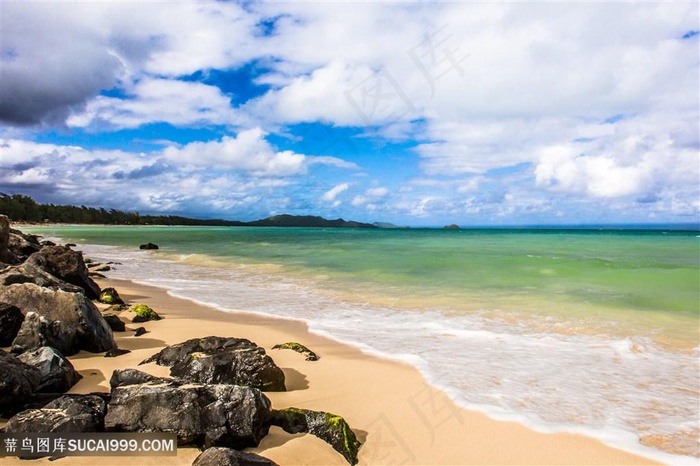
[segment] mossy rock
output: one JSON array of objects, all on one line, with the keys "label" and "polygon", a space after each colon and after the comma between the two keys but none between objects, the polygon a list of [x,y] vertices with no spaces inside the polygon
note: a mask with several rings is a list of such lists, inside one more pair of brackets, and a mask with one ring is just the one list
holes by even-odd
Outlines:
[{"label": "mossy rock", "polygon": [[98,298],[98,301],[105,304],[114,305],[124,304],[124,302],[119,295],[115,288],[109,287],[102,290]]},{"label": "mossy rock", "polygon": [[288,408],[281,410],[273,410],[271,418],[271,424],[280,427],[287,432],[292,434],[304,432],[311,434],[325,441],[344,457],[352,466],[358,463],[357,457],[361,444],[348,424],[341,416],[325,412],[296,408]]},{"label": "mossy rock", "polygon": [[303,345],[295,342],[287,342],[287,343],[275,345],[272,349],[290,349],[306,356],[306,361],[316,361],[319,359],[318,355]]},{"label": "mossy rock", "polygon": [[132,319],[132,322],[143,322],[155,320],[159,320],[162,318],[152,308],[146,305],[142,304],[135,304],[130,307],[128,311],[133,312],[137,315]]}]

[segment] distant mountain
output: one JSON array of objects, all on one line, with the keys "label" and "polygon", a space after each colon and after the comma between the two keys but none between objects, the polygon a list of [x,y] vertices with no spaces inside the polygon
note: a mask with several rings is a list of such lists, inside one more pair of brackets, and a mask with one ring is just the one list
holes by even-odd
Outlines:
[{"label": "distant mountain", "polygon": [[246,225],[251,226],[280,227],[315,227],[338,228],[377,228],[371,224],[352,221],[347,221],[343,219],[330,220],[317,216],[297,216],[286,214],[266,218],[261,220],[247,222]]},{"label": "distant mountain", "polygon": [[410,227],[406,226],[399,226],[392,223],[386,222],[375,222],[371,225],[373,225],[378,228],[385,229],[406,229]]}]

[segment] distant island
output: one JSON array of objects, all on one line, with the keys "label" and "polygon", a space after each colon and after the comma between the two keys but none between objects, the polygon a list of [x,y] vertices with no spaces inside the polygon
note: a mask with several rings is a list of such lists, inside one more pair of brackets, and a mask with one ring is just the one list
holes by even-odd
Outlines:
[{"label": "distant island", "polygon": [[329,220],[319,216],[296,216],[287,214],[272,216],[264,219],[248,222],[234,221],[218,219],[197,219],[180,216],[166,215],[159,216],[143,215],[133,212],[125,212],[114,209],[94,208],[83,206],[44,204],[38,203],[28,196],[22,195],[8,195],[0,192],[0,214],[6,215],[14,222],[41,223],[89,224],[104,225],[152,225],[175,226],[253,226],[276,227],[313,227],[336,228],[379,228],[378,225],[340,219]]}]

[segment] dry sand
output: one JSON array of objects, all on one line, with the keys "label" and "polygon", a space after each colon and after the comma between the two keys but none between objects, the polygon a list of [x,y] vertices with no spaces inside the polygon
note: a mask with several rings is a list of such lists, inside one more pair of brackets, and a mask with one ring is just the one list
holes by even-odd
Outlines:
[{"label": "dry sand", "polygon": [[[168,376],[168,369],[153,364],[138,366],[139,362],[166,346],[197,337],[214,336],[247,338],[264,347],[286,374],[287,393],[265,393],[272,400],[273,408],[298,407],[331,412],[343,416],[354,430],[362,444],[359,455],[360,464],[421,464],[536,465],[551,464],[626,465],[657,464],[650,460],[611,448],[594,439],[574,434],[547,434],[535,432],[517,423],[496,421],[480,413],[459,408],[440,391],[428,385],[416,369],[408,365],[367,355],[355,348],[308,332],[306,324],[295,321],[269,318],[243,313],[226,313],[168,295],[165,290],[117,280],[100,280],[101,287],[114,286],[128,304],[143,303],[154,308],[165,319],[143,324],[127,324],[127,330],[143,326],[150,332],[140,337],[133,337],[133,331],[115,334],[119,347],[133,351],[115,359],[83,352],[70,359],[83,377],[70,393],[88,393],[94,391],[109,391],[109,379],[114,369],[132,367],[162,376]],[[329,446],[314,436],[302,434],[290,435],[273,426],[270,433],[254,451],[282,465],[347,465],[344,459]],[[189,465],[200,452],[195,448],[179,448],[177,458],[171,457],[68,457],[50,463],[57,465],[160,464]],[[271,349],[274,344],[295,341],[306,345],[321,357],[313,363],[294,351]],[[1,464],[22,464],[47,463],[48,459],[26,461],[4,458]],[[120,317],[130,323],[129,313],[125,311]]]}]

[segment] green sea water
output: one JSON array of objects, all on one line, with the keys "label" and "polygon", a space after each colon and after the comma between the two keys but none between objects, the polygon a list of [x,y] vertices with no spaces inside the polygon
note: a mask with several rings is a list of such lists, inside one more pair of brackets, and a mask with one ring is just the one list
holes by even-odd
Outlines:
[{"label": "green sea water", "polygon": [[347,299],[395,306],[404,309],[438,309],[448,312],[494,311],[568,317],[580,325],[579,331],[598,331],[600,326],[621,331],[648,332],[661,340],[690,348],[697,346],[700,305],[700,239],[697,232],[625,230],[504,230],[376,229],[133,227],[53,227],[38,230],[74,241],[131,247],[140,242],[153,242],[160,245],[162,254],[175,256],[190,255],[189,262],[214,260],[239,264],[276,266],[279,273],[313,280],[319,288]]}]

